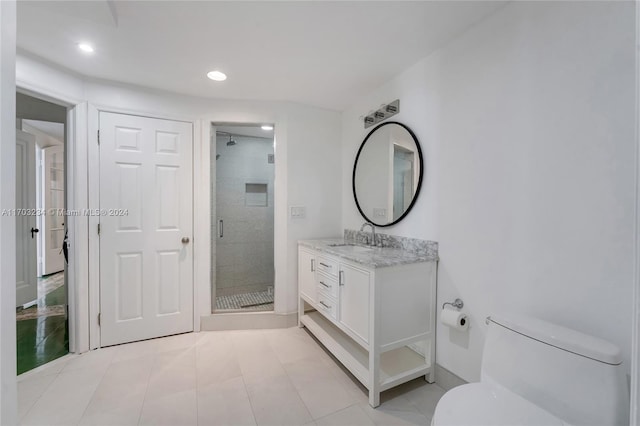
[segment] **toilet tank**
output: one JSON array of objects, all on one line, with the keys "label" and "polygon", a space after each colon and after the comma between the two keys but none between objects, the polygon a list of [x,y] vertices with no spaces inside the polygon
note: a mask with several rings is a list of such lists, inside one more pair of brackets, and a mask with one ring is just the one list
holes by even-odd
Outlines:
[{"label": "toilet tank", "polygon": [[619,348],[608,342],[573,330],[530,317],[520,316],[492,316],[487,318],[488,328],[484,349],[481,371],[481,381],[496,383],[521,396],[572,425],[629,425],[629,394]]}]

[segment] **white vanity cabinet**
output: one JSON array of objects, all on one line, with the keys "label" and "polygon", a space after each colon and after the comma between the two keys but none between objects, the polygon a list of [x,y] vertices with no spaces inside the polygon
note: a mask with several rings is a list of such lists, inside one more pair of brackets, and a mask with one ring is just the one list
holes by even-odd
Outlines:
[{"label": "white vanity cabinet", "polygon": [[339,270],[340,278],[340,298],[339,319],[340,324],[360,339],[363,344],[368,344],[369,340],[370,300],[371,288],[370,273],[366,271],[352,266],[346,263],[342,263]]},{"label": "white vanity cabinet", "polygon": [[300,248],[298,255],[298,277],[299,293],[310,301],[314,303],[317,301],[316,292],[315,269],[315,253]]},{"label": "white vanity cabinet", "polygon": [[[375,257],[369,265],[366,256],[349,256],[349,252],[341,253],[339,246],[333,251],[313,248],[311,243],[306,245],[299,244],[299,325],[307,328],[369,391],[369,404],[374,407],[378,407],[380,392],[421,376],[430,382],[434,382],[435,336],[435,284],[436,260],[407,263],[406,259],[382,266],[376,264]],[[382,259],[385,254],[384,249],[377,248],[369,250]]]}]

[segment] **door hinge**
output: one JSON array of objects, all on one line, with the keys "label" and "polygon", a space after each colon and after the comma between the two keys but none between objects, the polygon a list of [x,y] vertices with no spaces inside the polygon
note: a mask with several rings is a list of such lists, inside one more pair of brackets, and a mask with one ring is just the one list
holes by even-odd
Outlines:
[{"label": "door hinge", "polygon": [[100,130],[97,130],[97,142],[99,146],[100,143]]},{"label": "door hinge", "polygon": [[97,232],[99,236],[101,232],[101,226],[99,223],[97,226]]},{"label": "door hinge", "polygon": [[98,319],[98,326],[101,326],[101,313],[99,313],[98,316],[97,321]]}]

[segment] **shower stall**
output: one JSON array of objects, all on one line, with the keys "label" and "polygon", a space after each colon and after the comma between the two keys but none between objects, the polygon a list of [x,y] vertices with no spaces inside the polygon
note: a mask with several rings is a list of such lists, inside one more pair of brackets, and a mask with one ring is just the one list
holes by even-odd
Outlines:
[{"label": "shower stall", "polygon": [[215,150],[212,146],[211,176],[216,178],[212,187],[212,226],[212,280],[213,308],[215,312],[226,311],[264,311],[273,310],[274,290],[274,189],[275,171],[273,130],[263,130],[259,125],[245,126],[216,125],[215,130]]}]

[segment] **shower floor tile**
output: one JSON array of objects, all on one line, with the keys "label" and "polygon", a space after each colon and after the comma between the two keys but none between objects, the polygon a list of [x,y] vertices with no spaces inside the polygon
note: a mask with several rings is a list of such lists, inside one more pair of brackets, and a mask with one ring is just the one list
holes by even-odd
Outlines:
[{"label": "shower floor tile", "polygon": [[256,292],[220,296],[216,297],[216,310],[240,310],[263,311],[270,311],[274,309],[273,302],[274,300],[272,291],[262,291]]}]

